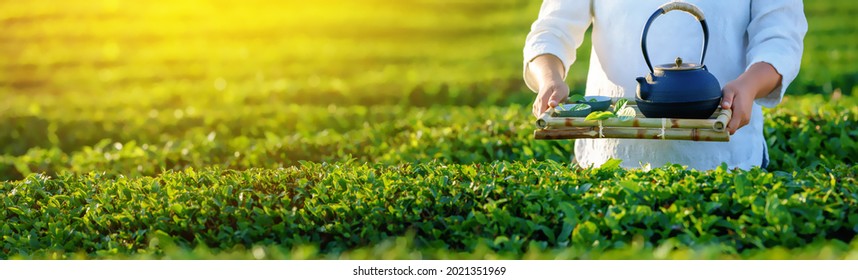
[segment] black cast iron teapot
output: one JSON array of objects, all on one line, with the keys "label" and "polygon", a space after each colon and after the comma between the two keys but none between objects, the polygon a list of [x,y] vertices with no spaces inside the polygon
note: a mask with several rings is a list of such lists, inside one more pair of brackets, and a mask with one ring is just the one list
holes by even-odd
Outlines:
[{"label": "black cast iron teapot", "polygon": [[[672,2],[662,6],[654,12],[647,22],[643,31],[641,41],[642,52],[650,72],[646,77],[638,77],[637,96],[636,100],[641,113],[645,116],[651,118],[709,118],[717,108],[722,95],[720,85],[714,75],[709,72],[703,64],[708,46],[709,36],[708,26],[701,10],[697,7],[691,4],[683,2]],[[678,56],[674,63],[658,65],[653,67],[650,61],[646,44],[648,31],[653,21],[661,15],[674,10],[678,10],[686,12],[694,16],[700,23],[703,29],[704,41],[700,64],[685,63]]]}]

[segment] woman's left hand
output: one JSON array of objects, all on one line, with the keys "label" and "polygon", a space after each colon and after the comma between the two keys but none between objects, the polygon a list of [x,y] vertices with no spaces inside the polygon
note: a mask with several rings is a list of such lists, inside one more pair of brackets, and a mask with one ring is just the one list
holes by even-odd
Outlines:
[{"label": "woman's left hand", "polygon": [[732,110],[732,116],[727,128],[731,135],[750,122],[754,100],[765,96],[772,92],[781,82],[782,77],[771,64],[763,62],[754,64],[745,72],[736,79],[728,83],[722,90],[723,97],[722,102],[722,108]]},{"label": "woman's left hand", "polygon": [[752,112],[753,104],[756,94],[752,87],[742,82],[740,78],[727,84],[722,90],[723,95],[722,104],[722,108],[732,110],[732,116],[727,126],[727,129],[732,136],[739,128],[749,124]]}]

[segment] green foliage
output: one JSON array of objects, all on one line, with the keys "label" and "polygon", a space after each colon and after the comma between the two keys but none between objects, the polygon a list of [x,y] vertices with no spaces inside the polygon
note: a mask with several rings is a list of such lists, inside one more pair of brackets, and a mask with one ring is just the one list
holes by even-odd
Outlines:
[{"label": "green foliage", "polygon": [[633,108],[629,107],[624,107],[626,108],[623,108],[617,112],[617,116],[620,121],[628,121],[632,120],[636,117],[637,113],[636,112]]},{"label": "green foliage", "polygon": [[632,119],[637,115],[634,109],[626,106],[628,102],[628,100],[624,98],[620,98],[614,105],[614,109],[607,111],[595,111],[591,113],[586,116],[585,120],[604,120],[612,118],[617,118],[622,121],[627,121]]},{"label": "green foliage", "polygon": [[[855,0],[805,2],[810,25],[801,72],[789,93],[839,93],[843,96],[789,95],[779,107],[767,110],[765,131],[772,161],[769,170],[696,172],[673,166],[648,171],[622,170],[616,160],[594,169],[570,169],[571,141],[533,141],[529,104],[534,100],[521,80],[521,45],[538,9],[539,1],[288,1],[108,1],[104,2],[32,0],[0,2],[0,49],[6,54],[0,67],[0,258],[177,258],[181,259],[254,258],[295,259],[318,258],[458,258],[601,259],[624,258],[856,258],[856,198],[855,167],[858,112],[855,21],[843,20],[856,12]],[[567,80],[574,92],[583,92],[590,52],[590,38],[585,39]],[[289,17],[271,4],[289,6]]]},{"label": "green foliage", "polygon": [[584,100],[584,96],[580,94],[573,94],[569,96],[567,100],[568,103],[577,103],[578,101],[582,101]]},{"label": "green foliage", "polygon": [[858,156],[858,146],[855,141],[858,137],[858,98],[825,99],[820,96],[801,97],[787,97],[782,104],[766,113],[765,133],[771,159],[771,170],[789,170],[797,168],[815,168],[819,166],[830,168],[841,164],[854,165]]},{"label": "green foliage", "polygon": [[[496,161],[546,160],[567,161],[573,149],[571,141],[532,141],[533,124],[525,106],[406,108],[397,106],[375,107],[360,106],[338,107],[301,106],[275,103],[247,108],[230,108],[225,105],[201,108],[177,118],[172,110],[152,110],[154,118],[139,119],[150,109],[99,110],[69,118],[75,108],[62,108],[36,116],[23,113],[0,116],[0,138],[9,151],[0,157],[0,179],[20,179],[35,172],[53,175],[63,172],[82,174],[92,171],[104,172],[108,176],[154,176],[165,170],[179,171],[189,167],[217,166],[225,169],[276,168],[298,165],[299,161],[341,161],[352,159],[363,162],[394,164],[402,162],[436,162],[466,164]],[[858,97],[844,97],[835,101],[812,96],[786,98],[780,106],[766,111],[765,133],[771,159],[769,170],[789,170],[855,164],[858,148],[854,139],[858,139]]]},{"label": "green foliage", "polygon": [[632,255],[650,259],[639,250],[672,244],[680,248],[711,247],[728,256],[751,254],[749,249],[796,248],[838,240],[844,244],[855,239],[858,218],[852,210],[858,201],[858,167],[839,167],[830,171],[818,170],[768,173],[758,169],[747,171],[716,170],[700,172],[672,166],[646,171],[609,168],[571,170],[567,165],[551,162],[501,162],[467,165],[434,163],[383,165],[369,165],[352,162],[320,163],[304,162],[299,166],[280,169],[224,170],[186,170],[182,172],[167,172],[157,177],[125,178],[106,178],[100,174],[47,176],[32,175],[21,181],[2,183],[0,213],[5,218],[0,230],[3,240],[0,258],[48,256],[51,252],[70,257],[80,253],[90,257],[147,254],[161,258],[168,245],[188,250],[203,246],[219,252],[241,247],[270,246],[293,248],[315,245],[319,253],[336,255],[359,248],[381,244],[390,238],[410,234],[415,250],[445,249],[455,252],[477,252],[481,246],[499,254],[522,256],[530,249],[549,250],[572,248],[583,258],[597,257],[612,250],[637,246]]},{"label": "green foliage", "polygon": [[609,111],[595,111],[586,116],[585,120],[605,120],[607,119],[616,117],[613,112]]},{"label": "green foliage", "polygon": [[613,113],[619,115],[620,111],[621,111],[626,108],[628,101],[628,99],[624,98],[619,98],[614,105],[614,108]]},{"label": "green foliage", "polygon": [[[589,109],[590,106],[587,104],[580,103],[578,104],[559,104],[556,108],[555,106],[555,111],[577,111]],[[567,105],[569,106],[564,106]]]},{"label": "green foliage", "polygon": [[598,252],[570,247],[541,249],[539,245],[532,243],[523,254],[515,254],[507,252],[497,252],[485,245],[480,245],[470,253],[442,248],[419,248],[414,245],[413,233],[404,236],[389,238],[377,244],[354,249],[339,253],[321,253],[317,246],[308,245],[289,248],[275,245],[257,245],[249,248],[239,245],[225,250],[209,248],[201,245],[194,248],[176,247],[169,238],[153,238],[151,242],[156,242],[162,250],[158,252],[141,252],[133,254],[114,254],[89,257],[85,254],[63,254],[59,252],[37,253],[28,257],[16,256],[12,259],[124,259],[147,260],[157,259],[178,260],[258,260],[262,259],[285,260],[313,260],[318,259],[341,260],[413,260],[418,259],[439,260],[552,260],[585,259],[620,260],[626,259],[645,260],[725,259],[798,260],[818,259],[823,260],[858,259],[858,242],[845,243],[838,240],[814,243],[804,247],[790,249],[782,247],[767,249],[751,249],[738,253],[726,253],[718,245],[685,246],[671,240],[657,247],[645,247],[641,238],[634,238],[629,246]]}]

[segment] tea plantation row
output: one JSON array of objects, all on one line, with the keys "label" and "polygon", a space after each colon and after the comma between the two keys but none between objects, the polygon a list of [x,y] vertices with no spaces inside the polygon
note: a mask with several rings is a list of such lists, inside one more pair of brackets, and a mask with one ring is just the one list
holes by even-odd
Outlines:
[{"label": "tea plantation row", "polygon": [[[0,179],[19,179],[31,173],[54,174],[65,171],[80,173],[95,171],[128,176],[155,175],[165,170],[179,170],[189,167],[217,166],[232,169],[245,169],[255,167],[276,168],[294,165],[299,161],[340,161],[352,158],[360,161],[391,164],[406,162],[478,163],[498,160],[513,161],[530,159],[568,161],[572,145],[572,141],[544,142],[532,140],[532,118],[521,106],[472,108],[464,107],[404,108],[400,107],[321,107],[274,104],[247,108],[206,108],[171,111],[131,108],[78,113],[72,108],[32,115],[0,115],[0,142],[6,155],[0,156]],[[770,170],[787,170],[854,163],[858,155],[858,130],[858,97],[848,97],[827,102],[818,96],[788,97],[782,106],[767,112],[766,129],[772,162]]]},{"label": "tea plantation row", "polygon": [[572,257],[591,258],[616,248],[633,256],[664,246],[715,248],[718,254],[708,257],[732,257],[764,254],[765,249],[778,247],[801,250],[829,244],[844,252],[856,249],[858,228],[858,215],[853,211],[858,204],[858,166],[788,172],[730,171],[723,168],[707,172],[690,171],[675,165],[644,172],[608,167],[570,171],[568,164],[536,161],[465,164],[424,163],[385,165],[361,164],[351,161],[334,163],[303,163],[299,166],[280,169],[223,170],[211,169],[164,173],[157,177],[107,178],[96,172],[85,175],[29,176],[23,181],[0,183],[0,215],[6,218],[0,229],[3,240],[0,257],[73,257],[80,252],[90,257],[160,256],[161,244],[172,243],[180,249],[207,248],[218,252],[257,246],[290,248],[315,247],[321,255],[335,256],[359,248],[375,246],[402,235],[413,241],[409,249],[437,257],[430,251],[473,252],[482,247],[498,254],[519,257],[529,251],[573,249]]},{"label": "tea plantation row", "polygon": [[56,250],[49,250],[29,255],[15,255],[10,259],[65,259],[86,260],[90,259],[179,260],[258,260],[262,259],[285,260],[315,260],[319,259],[340,260],[413,260],[417,259],[490,260],[549,260],[586,259],[619,260],[625,259],[642,260],[732,259],[771,260],[805,260],[812,259],[821,260],[858,259],[858,242],[845,243],[838,240],[817,242],[798,248],[777,247],[768,249],[750,249],[738,254],[726,253],[718,245],[687,246],[671,240],[657,246],[644,245],[640,238],[633,239],[628,246],[601,251],[584,248],[571,247],[551,249],[542,249],[535,243],[529,246],[524,253],[497,252],[488,247],[489,241],[481,244],[471,252],[459,251],[440,248],[417,247],[414,243],[414,233],[409,231],[406,235],[385,240],[377,244],[335,253],[320,252],[318,246],[310,245],[297,246],[290,248],[274,245],[255,245],[249,248],[240,244],[228,249],[214,249],[201,245],[191,248],[176,245],[173,238],[164,232],[156,232],[149,240],[147,253],[115,254],[104,253],[94,256],[81,252],[71,254]]}]

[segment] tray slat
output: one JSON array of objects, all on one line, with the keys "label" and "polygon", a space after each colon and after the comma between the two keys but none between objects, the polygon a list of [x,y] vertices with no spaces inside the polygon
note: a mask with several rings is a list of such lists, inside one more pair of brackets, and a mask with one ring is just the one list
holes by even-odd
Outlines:
[{"label": "tray slat", "polygon": [[621,121],[615,118],[599,121],[587,120],[583,117],[551,117],[552,109],[536,120],[538,129],[534,131],[534,139],[543,140],[594,138],[649,139],[674,140],[709,141],[729,142],[730,135],[725,129],[732,116],[731,110],[718,108],[709,119],[645,118],[634,103],[626,106],[634,108],[637,115],[633,120]]},{"label": "tray slat", "polygon": [[617,138],[618,139],[638,139],[671,140],[708,141],[721,142],[725,142],[729,141],[729,133],[723,132],[719,132],[709,129],[666,129],[662,132],[661,128],[640,128],[618,127],[602,127],[600,136],[600,129],[597,127],[571,127],[573,128],[553,129],[538,129],[534,131],[534,139],[541,140],[583,139]]}]

